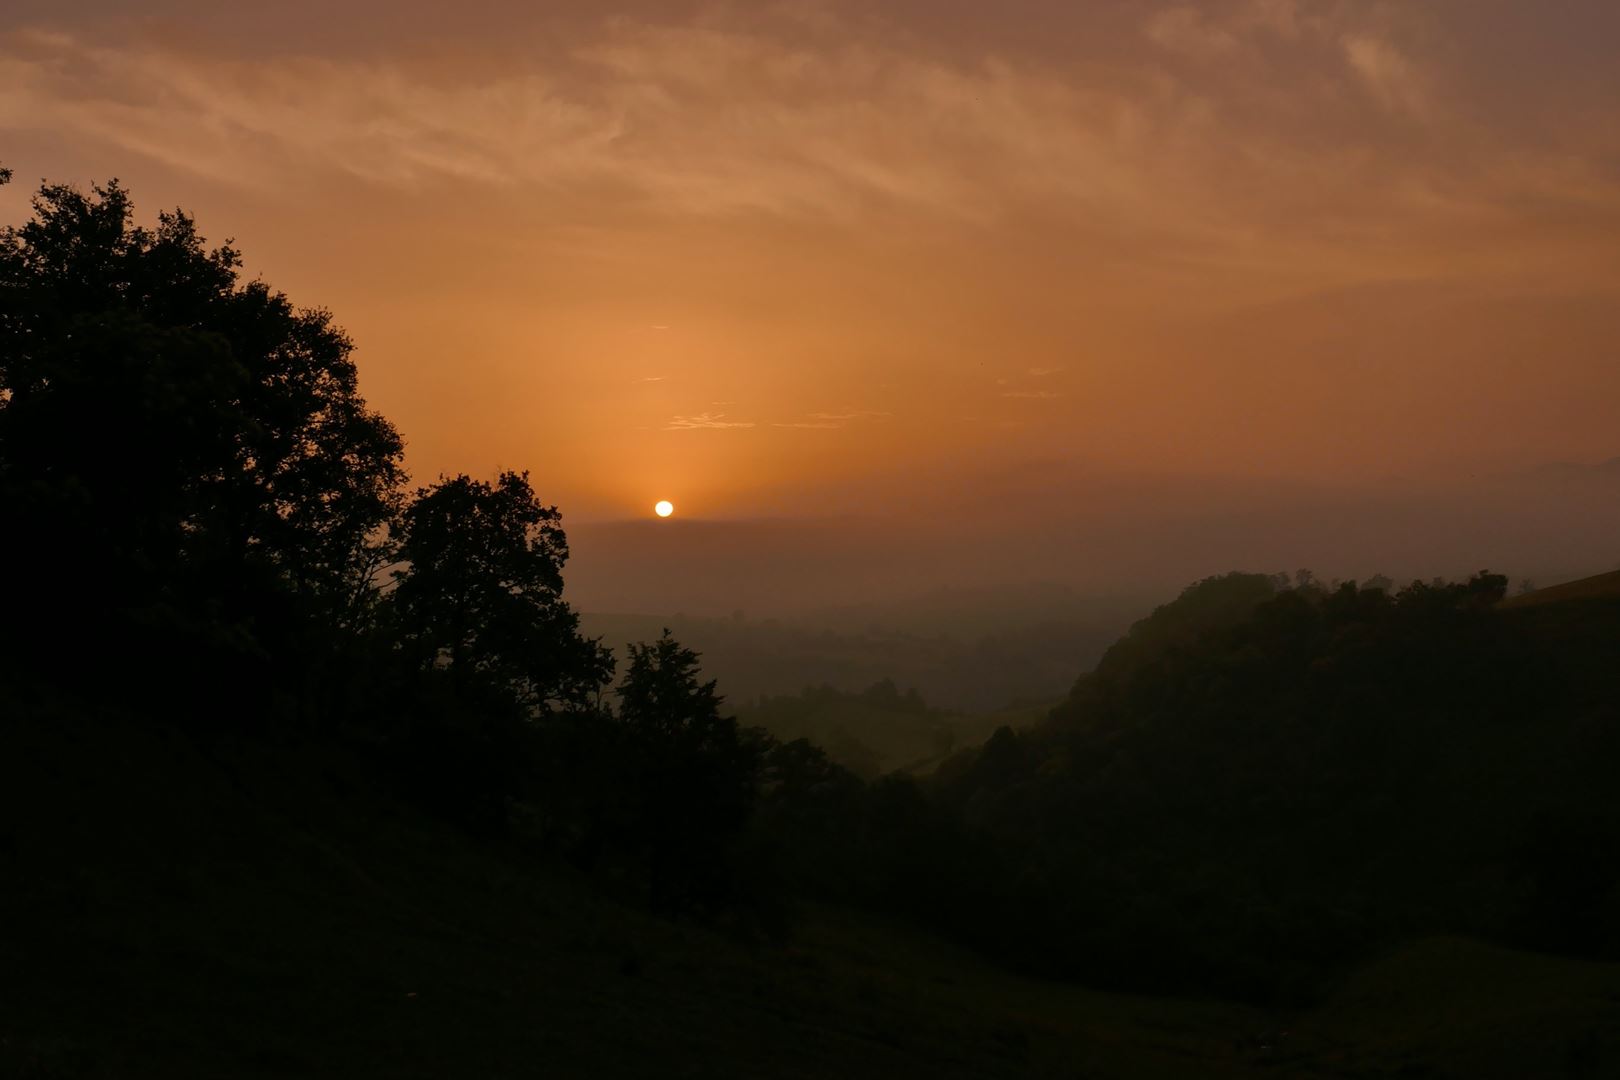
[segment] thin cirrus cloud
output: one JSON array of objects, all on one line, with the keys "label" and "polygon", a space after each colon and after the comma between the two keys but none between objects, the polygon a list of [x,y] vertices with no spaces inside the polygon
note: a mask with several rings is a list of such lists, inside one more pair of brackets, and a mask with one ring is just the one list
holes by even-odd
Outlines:
[{"label": "thin cirrus cloud", "polygon": [[843,412],[811,412],[805,420],[773,423],[772,427],[792,429],[831,430],[846,427],[850,422],[884,418],[891,416],[890,411],[859,410]]},{"label": "thin cirrus cloud", "polygon": [[1350,65],[1366,87],[1385,108],[1424,117],[1434,111],[1427,80],[1413,63],[1389,42],[1371,36],[1351,35],[1343,39],[1344,53]]},{"label": "thin cirrus cloud", "polygon": [[893,414],[887,411],[867,410],[854,410],[841,412],[815,412],[808,414],[805,419],[794,421],[774,422],[771,427],[789,429],[824,430],[833,430],[846,427],[850,422],[886,418]]},{"label": "thin cirrus cloud", "polygon": [[672,417],[663,430],[669,431],[684,430],[711,430],[752,428],[756,426],[752,421],[735,421],[727,420],[725,414],[705,412],[694,416],[685,416],[679,415]]},{"label": "thin cirrus cloud", "polygon": [[[1616,150],[1613,132],[1571,132],[1528,145],[1488,115],[1459,113],[1416,9],[1243,0],[1219,6],[1168,6],[1148,16],[1135,61],[1061,66],[1025,58],[936,56],[909,46],[899,30],[807,36],[793,20],[671,25],[644,19],[582,20],[560,44],[536,42],[529,59],[426,69],[407,60],[202,52],[130,35],[108,44],[59,28],[0,34],[0,131],[56,132],[113,145],[221,183],[258,188],[323,172],[408,191],[464,182],[591,200],[610,190],[664,214],[759,214],[852,221],[898,208],[972,226],[1028,209],[1130,239],[1141,255],[1286,268],[1309,263],[1354,272],[1411,263],[1407,248],[1442,257],[1422,228],[1439,208],[1483,228],[1514,206],[1620,209],[1620,181],[1605,164]],[[1168,67],[1159,60],[1240,54],[1259,56],[1253,63]],[[1430,138],[1416,144],[1395,122],[1428,124]],[[1452,266],[1477,266],[1477,251],[1456,252]]]},{"label": "thin cirrus cloud", "polygon": [[1200,57],[1224,57],[1239,51],[1243,47],[1239,37],[1215,21],[1208,19],[1199,9],[1188,6],[1176,6],[1157,12],[1148,19],[1144,30],[1148,38],[1163,48]]}]

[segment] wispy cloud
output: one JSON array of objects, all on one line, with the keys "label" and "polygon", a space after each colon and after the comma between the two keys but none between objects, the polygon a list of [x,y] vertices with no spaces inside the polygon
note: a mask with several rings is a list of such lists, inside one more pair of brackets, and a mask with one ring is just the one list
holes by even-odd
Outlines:
[{"label": "wispy cloud", "polygon": [[1062,395],[1052,391],[1039,390],[1035,391],[1004,391],[999,395],[1004,398],[1017,399],[1031,399],[1046,400],[1058,398]]},{"label": "wispy cloud", "polygon": [[1390,110],[1407,112],[1422,117],[1431,112],[1430,94],[1426,80],[1412,62],[1392,43],[1371,35],[1347,35],[1343,40],[1344,52],[1350,66],[1377,100]]},{"label": "wispy cloud", "polygon": [[669,431],[678,430],[701,430],[751,428],[756,426],[754,422],[736,421],[727,420],[724,414],[709,413],[705,412],[694,416],[674,416],[663,430]]},{"label": "wispy cloud", "polygon": [[772,423],[772,427],[823,430],[839,429],[848,426],[851,422],[883,418],[891,416],[891,412],[871,410],[855,410],[843,412],[812,412],[803,420]]},{"label": "wispy cloud", "polygon": [[[1219,58],[1287,42],[1288,62],[1177,64],[1091,61],[1073,64],[954,56],[876,21],[848,26],[829,8],[817,34],[779,20],[714,17],[682,26],[635,19],[583,20],[518,62],[481,57],[431,66],[408,59],[206,51],[133,35],[102,44],[80,35],[22,30],[0,35],[0,132],[33,132],[113,146],[225,184],[283,189],[290,180],[340,176],[408,192],[474,184],[611,209],[617,221],[627,206],[659,215],[758,216],[853,222],[898,213],[991,226],[1025,211],[1128,241],[1137,259],[1289,270],[1302,266],[1355,276],[1356,261],[1407,274],[1415,251],[1432,261],[1441,250],[1420,228],[1441,215],[1507,220],[1527,208],[1620,214],[1612,124],[1528,141],[1502,129],[1496,113],[1447,114],[1445,55],[1423,33],[1419,6],[1238,0],[1226,4],[1174,4],[1145,19],[1143,51]],[[1452,265],[1477,269],[1478,233],[1453,246]],[[1433,137],[1415,142],[1404,124],[1427,124]]]},{"label": "wispy cloud", "polygon": [[1337,25],[1335,14],[1320,6],[1309,16],[1301,12],[1299,0],[1233,0],[1220,6],[1179,5],[1165,8],[1150,15],[1143,26],[1144,33],[1153,43],[1166,50],[1201,59],[1229,59],[1243,55],[1252,55],[1257,38],[1269,35],[1275,38],[1294,39],[1307,27],[1318,33],[1329,32]]},{"label": "wispy cloud", "polygon": [[891,412],[866,410],[837,413],[827,412],[819,412],[808,414],[812,420],[825,421],[844,421],[881,418],[891,416]]},{"label": "wispy cloud", "polygon": [[1236,36],[1214,21],[1207,20],[1198,9],[1188,6],[1170,8],[1157,13],[1150,18],[1146,27],[1147,36],[1161,47],[1201,57],[1227,56],[1238,51],[1241,46]]},{"label": "wispy cloud", "polygon": [[644,383],[652,383],[666,381],[667,376],[647,376],[639,379],[638,381]]},{"label": "wispy cloud", "polygon": [[1059,367],[1033,367],[1026,370],[1027,374],[1032,377],[1040,378],[1060,373],[1066,369]]}]

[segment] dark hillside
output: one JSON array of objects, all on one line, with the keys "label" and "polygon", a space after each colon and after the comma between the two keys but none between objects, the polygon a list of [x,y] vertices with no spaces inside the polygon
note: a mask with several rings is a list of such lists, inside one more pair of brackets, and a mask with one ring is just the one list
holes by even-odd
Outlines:
[{"label": "dark hillside", "polygon": [[1596,1076],[1620,1054],[1620,968],[1509,952],[1460,941],[1435,940],[1377,959],[1317,1009],[1275,1011],[1215,1001],[1108,994],[1074,985],[1020,978],[896,921],[814,906],[803,909],[786,939],[654,918],[571,870],[505,842],[474,839],[399,799],[363,753],[325,743],[213,740],[58,708],[9,709],[0,740],[0,863],[7,887],[0,896],[0,1076],[24,1078],[588,1076],[781,1077],[1153,1077]]},{"label": "dark hillside", "polygon": [[0,896],[0,1075],[11,1077],[246,1076],[640,1076],[666,1061],[675,1075],[888,1076],[920,1067],[935,1075],[1015,1075],[1028,1064],[1021,1033],[1005,1014],[916,1001],[914,986],[815,958],[740,928],[727,932],[653,918],[561,864],[445,826],[400,799],[362,757],[327,743],[214,740],[50,709],[27,718],[11,711],[0,750],[0,852],[6,885]]},{"label": "dark hillside", "polygon": [[1202,986],[1249,994],[1311,994],[1338,969],[1382,945],[1429,933],[1463,933],[1585,956],[1620,957],[1620,802],[1611,778],[1620,770],[1620,600],[1499,610],[1502,578],[1482,576],[1465,585],[1415,585],[1393,596],[1379,589],[1278,588],[1263,578],[1233,575],[1201,583],[1132,629],[1043,727],[1019,736],[1009,731],[945,769],[938,797],[958,811],[1009,887],[1002,915],[966,930],[1041,970],[1148,986]]}]

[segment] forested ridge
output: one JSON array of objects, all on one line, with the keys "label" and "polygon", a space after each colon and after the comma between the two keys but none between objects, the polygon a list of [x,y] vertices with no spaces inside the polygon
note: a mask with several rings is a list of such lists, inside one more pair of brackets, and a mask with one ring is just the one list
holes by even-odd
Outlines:
[{"label": "forested ridge", "polygon": [[[12,927],[37,927],[37,947],[11,935],[11,970],[61,987],[66,963],[94,983],[98,966],[158,963],[117,915],[121,889],[203,903],[162,875],[167,860],[251,884],[343,835],[342,849],[390,866],[422,828],[435,850],[487,854],[567,877],[566,887],[754,947],[790,951],[805,910],[861,911],[959,943],[1001,968],[1079,984],[1295,1008],[1326,1000],[1352,970],[1412,940],[1449,935],[1598,961],[1620,960],[1620,600],[1604,595],[1504,606],[1505,577],[1484,572],[1464,582],[1362,583],[1235,573],[1203,580],[1135,625],[1043,720],[963,748],[917,697],[880,683],[863,704],[915,719],[938,768],[912,773],[846,769],[811,741],[738,724],[695,654],[667,634],[615,655],[582,632],[563,589],[569,550],[562,514],[544,501],[545,471],[409,481],[402,434],[363,400],[349,340],[331,316],[242,276],[242,255],[228,243],[211,248],[182,211],[138,226],[129,194],[116,181],[90,191],[42,186],[30,221],[0,233],[0,564],[6,568],[0,695],[14,770],[0,842]],[[210,890],[209,918],[251,934],[254,889]],[[484,884],[432,896],[436,912],[478,907]],[[758,705],[801,727],[822,696]],[[29,1046],[39,1075],[72,1074],[76,1059]],[[365,895],[376,885],[365,867],[333,857],[333,873]],[[83,925],[109,950],[63,955]],[[325,933],[270,919],[267,934]],[[1611,1054],[1611,1032],[1580,1053]],[[537,921],[585,917],[536,909]]]}]

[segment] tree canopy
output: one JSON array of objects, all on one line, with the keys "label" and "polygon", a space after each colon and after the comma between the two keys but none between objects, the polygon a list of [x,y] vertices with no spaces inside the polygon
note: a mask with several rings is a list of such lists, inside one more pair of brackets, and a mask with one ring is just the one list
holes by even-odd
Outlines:
[{"label": "tree canopy", "polygon": [[385,549],[386,527],[400,506],[403,444],[398,432],[361,397],[350,341],[324,310],[300,308],[261,281],[241,281],[241,255],[229,242],[210,248],[184,211],[162,212],[154,229],[135,224],[128,192],[116,180],[87,192],[47,183],[34,195],[32,220],[0,231],[0,494],[24,528],[8,530],[6,559],[27,569],[33,586],[17,598],[30,620],[93,622],[110,616],[256,626],[257,634],[271,633],[259,596],[279,593],[289,619],[329,629],[351,626],[364,615]]},{"label": "tree canopy", "polygon": [[416,665],[446,668],[455,681],[481,677],[509,689],[531,710],[587,707],[612,674],[612,658],[602,647],[579,636],[577,615],[562,599],[562,569],[569,553],[557,510],[538,501],[526,473],[504,472],[491,484],[460,475],[419,490],[400,516],[396,555],[403,565],[392,574],[397,584],[391,598],[402,640]]},{"label": "tree canopy", "polygon": [[625,731],[634,781],[632,832],[647,847],[654,901],[665,904],[714,893],[723,886],[727,863],[726,844],[741,832],[753,803],[763,743],[755,737],[745,738],[734,718],[723,715],[715,681],[701,680],[697,654],[676,642],[666,630],[656,642],[629,646],[629,666],[619,690],[618,721]]}]

